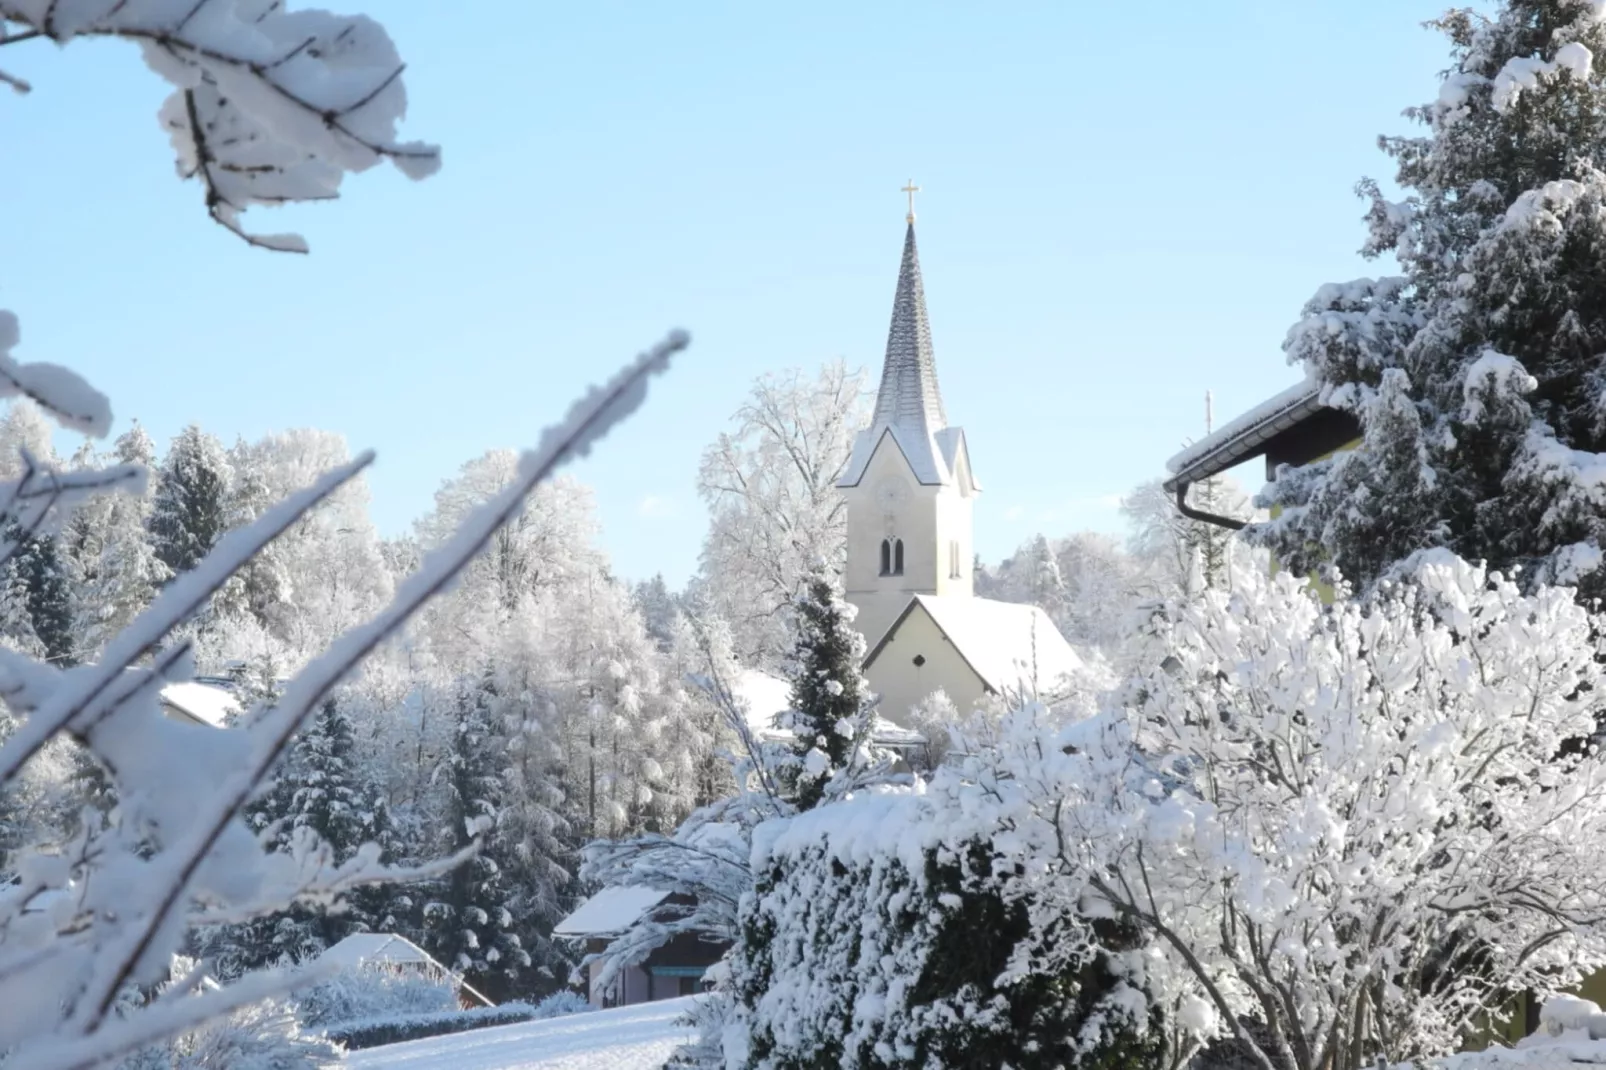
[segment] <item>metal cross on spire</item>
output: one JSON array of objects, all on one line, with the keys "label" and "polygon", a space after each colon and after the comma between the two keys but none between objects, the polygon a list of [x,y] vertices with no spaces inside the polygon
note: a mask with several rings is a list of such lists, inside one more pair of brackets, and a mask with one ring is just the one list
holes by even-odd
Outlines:
[{"label": "metal cross on spire", "polygon": [[911,177],[906,186],[901,188],[901,191],[906,193],[908,197],[908,209],[907,222],[912,225],[915,221],[914,204],[914,194],[920,191],[920,187],[915,186]]}]

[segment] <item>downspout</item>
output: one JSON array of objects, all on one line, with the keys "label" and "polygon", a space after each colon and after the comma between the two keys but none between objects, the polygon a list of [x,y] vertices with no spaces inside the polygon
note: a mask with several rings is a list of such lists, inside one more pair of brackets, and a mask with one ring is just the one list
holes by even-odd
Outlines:
[{"label": "downspout", "polygon": [[1177,485],[1175,502],[1180,513],[1187,518],[1222,527],[1235,531],[1242,530],[1246,525],[1246,521],[1196,509],[1187,503],[1187,493],[1193,483],[1185,481]]}]

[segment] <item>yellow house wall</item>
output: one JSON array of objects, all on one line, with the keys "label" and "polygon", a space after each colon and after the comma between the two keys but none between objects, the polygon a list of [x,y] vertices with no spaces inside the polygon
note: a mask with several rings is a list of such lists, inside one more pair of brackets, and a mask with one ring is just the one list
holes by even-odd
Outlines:
[{"label": "yellow house wall", "polygon": [[[896,724],[908,726],[910,707],[925,700],[935,690],[942,689],[961,712],[969,712],[985,693],[985,686],[926,612],[918,606],[911,611],[865,671],[871,690],[880,696],[879,715]],[[914,666],[913,658],[922,654],[926,662],[921,666]]]}]

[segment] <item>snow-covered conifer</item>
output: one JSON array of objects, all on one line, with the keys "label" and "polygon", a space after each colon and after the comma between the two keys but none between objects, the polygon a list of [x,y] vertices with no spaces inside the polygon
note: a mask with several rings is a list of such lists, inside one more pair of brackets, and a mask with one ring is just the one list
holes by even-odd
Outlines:
[{"label": "snow-covered conifer", "polygon": [[872,719],[869,690],[860,668],[865,653],[863,636],[851,625],[855,610],[844,600],[839,582],[822,562],[812,570],[794,606],[797,631],[789,672],[792,708],[785,716],[785,726],[795,734],[797,805],[804,810],[819,803],[836,780],[863,771],[868,760]]},{"label": "snow-covered conifer", "polygon": [[444,878],[434,897],[423,906],[426,949],[494,999],[505,997],[522,978],[532,962],[517,933],[512,906],[518,893],[506,871],[497,828],[507,801],[508,786],[502,771],[509,739],[494,707],[497,695],[494,682],[488,675],[462,684],[451,746],[439,772],[448,800],[442,847],[453,854],[477,846],[475,855]]},{"label": "snow-covered conifer", "polygon": [[232,473],[223,449],[217,439],[192,423],[175,438],[156,477],[156,490],[148,523],[156,556],[174,576],[193,570],[229,527],[228,496]]},{"label": "snow-covered conifer", "polygon": [[1599,475],[1606,439],[1600,354],[1606,347],[1606,308],[1599,299],[1599,279],[1606,266],[1606,68],[1606,24],[1599,5],[1585,0],[1502,0],[1488,15],[1456,10],[1435,23],[1450,40],[1453,62],[1435,100],[1407,113],[1427,128],[1420,136],[1383,138],[1406,197],[1392,203],[1370,182],[1367,254],[1397,256],[1404,275],[1322,286],[1290,332],[1284,349],[1319,383],[1324,401],[1356,414],[1364,433],[1359,449],[1281,473],[1265,499],[1282,513],[1252,532],[1294,568],[1308,571],[1327,563],[1367,585],[1419,548],[1438,546],[1509,571],[1524,567],[1523,582],[1576,582],[1582,598],[1606,594],[1602,549],[1606,546],[1606,487]]}]

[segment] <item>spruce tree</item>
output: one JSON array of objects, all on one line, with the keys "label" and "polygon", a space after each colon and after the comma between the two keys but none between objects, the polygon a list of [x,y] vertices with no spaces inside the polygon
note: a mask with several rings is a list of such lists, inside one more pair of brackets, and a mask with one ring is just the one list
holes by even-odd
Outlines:
[{"label": "spruce tree", "polygon": [[791,710],[785,724],[793,733],[797,760],[796,803],[801,810],[820,804],[834,777],[861,762],[871,723],[868,686],[859,670],[865,653],[864,639],[852,625],[854,609],[845,601],[834,574],[821,562],[812,569],[794,606],[797,631],[789,669]]},{"label": "spruce tree", "polygon": [[[155,488],[148,485],[141,493],[126,489],[96,496],[73,513],[61,538],[64,567],[71,583],[73,629],[82,657],[93,657],[147,606],[154,591],[172,575],[157,558],[147,529]],[[136,466],[149,472],[154,461],[154,446],[138,422],[115,441],[113,456],[116,463]],[[86,451],[74,458],[74,468],[99,467],[105,460]]]},{"label": "spruce tree", "polygon": [[454,853],[476,845],[479,851],[445,878],[438,897],[424,906],[425,949],[495,1000],[505,998],[524,977],[531,960],[515,930],[515,915],[510,905],[517,895],[505,872],[497,824],[508,801],[502,770],[508,738],[493,709],[497,690],[488,672],[481,679],[461,687],[457,721],[441,773],[448,799],[442,848]]},{"label": "spruce tree", "polygon": [[1262,504],[1281,506],[1281,515],[1250,532],[1295,570],[1312,570],[1327,562],[1367,586],[1417,549],[1441,546],[1535,582],[1577,583],[1581,598],[1606,596],[1606,480],[1600,476],[1606,432],[1606,173],[1606,73],[1594,58],[1606,55],[1606,22],[1592,0],[1503,0],[1490,18],[1455,10],[1433,24],[1449,38],[1454,62],[1436,100],[1407,113],[1427,128],[1422,136],[1384,138],[1381,147],[1396,161],[1404,202],[1388,203],[1374,182],[1360,187],[1371,200],[1366,255],[1396,255],[1404,275],[1321,287],[1284,346],[1319,381],[1325,402],[1354,413],[1364,433],[1358,450],[1279,473]]},{"label": "spruce tree", "polygon": [[149,526],[156,557],[175,576],[188,571],[200,562],[228,527],[228,500],[231,472],[222,447],[216,439],[192,423],[174,440],[158,475]]}]

